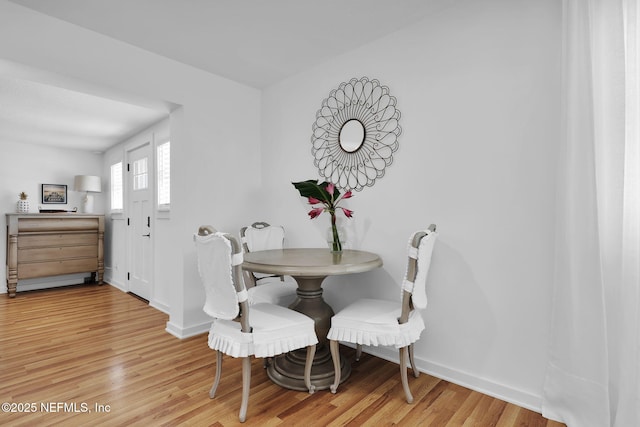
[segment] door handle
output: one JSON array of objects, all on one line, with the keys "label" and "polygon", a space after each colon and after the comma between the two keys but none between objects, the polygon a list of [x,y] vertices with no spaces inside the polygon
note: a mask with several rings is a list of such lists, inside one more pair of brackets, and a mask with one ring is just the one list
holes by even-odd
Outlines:
[{"label": "door handle", "polygon": [[150,237],[150,233],[147,234],[143,235],[141,236],[143,237]]}]

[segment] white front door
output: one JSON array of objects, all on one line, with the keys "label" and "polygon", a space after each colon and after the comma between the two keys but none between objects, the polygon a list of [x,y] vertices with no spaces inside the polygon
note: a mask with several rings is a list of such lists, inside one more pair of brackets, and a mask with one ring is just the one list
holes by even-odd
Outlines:
[{"label": "white front door", "polygon": [[153,235],[151,225],[153,176],[153,159],[151,155],[151,144],[147,143],[128,152],[128,261],[129,291],[148,301],[151,299],[152,245]]}]

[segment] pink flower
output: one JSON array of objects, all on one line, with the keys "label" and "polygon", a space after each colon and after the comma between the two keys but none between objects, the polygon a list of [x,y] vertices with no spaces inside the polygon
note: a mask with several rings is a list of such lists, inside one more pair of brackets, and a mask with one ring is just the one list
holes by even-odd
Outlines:
[{"label": "pink flower", "polygon": [[335,188],[334,184],[332,183],[328,183],[327,188],[326,186],[326,191],[331,195],[333,195]]},{"label": "pink flower", "polygon": [[312,220],[313,219],[317,217],[324,212],[324,208],[315,208],[308,212],[308,214]]},{"label": "pink flower", "polygon": [[324,182],[318,183],[317,180],[307,180],[292,183],[299,192],[302,197],[306,198],[308,203],[312,206],[312,210],[308,211],[308,216],[313,219],[319,216],[326,211],[331,215],[332,222],[332,226],[335,226],[335,214],[341,210],[347,218],[353,218],[354,211],[339,206],[342,199],[349,199],[354,196],[351,190],[346,191],[346,188],[344,194],[340,194],[338,187],[333,182]]}]

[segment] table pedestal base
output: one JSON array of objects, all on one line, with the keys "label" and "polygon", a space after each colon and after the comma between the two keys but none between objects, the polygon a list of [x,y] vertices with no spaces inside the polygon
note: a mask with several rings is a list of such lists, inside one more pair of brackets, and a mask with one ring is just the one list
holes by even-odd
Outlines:
[{"label": "table pedestal base", "polygon": [[[306,358],[306,349],[302,349],[281,355],[275,357],[267,369],[267,373],[270,379],[275,383],[285,388],[302,391],[308,391],[304,381],[304,370]],[[334,383],[334,374],[333,363],[328,346],[322,345],[317,351],[314,360],[311,375],[311,382],[316,387],[316,391],[327,389]],[[341,383],[345,381],[350,375],[351,371],[351,367],[346,358],[341,355]]]}]

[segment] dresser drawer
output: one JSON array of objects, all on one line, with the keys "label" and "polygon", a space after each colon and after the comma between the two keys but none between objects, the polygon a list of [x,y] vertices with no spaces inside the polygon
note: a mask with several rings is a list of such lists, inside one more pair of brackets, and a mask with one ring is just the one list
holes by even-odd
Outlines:
[{"label": "dresser drawer", "polygon": [[47,261],[62,260],[76,258],[97,258],[98,254],[98,249],[96,245],[91,246],[66,246],[39,248],[18,249],[18,263],[38,261]]},{"label": "dresser drawer", "polygon": [[18,269],[17,279],[23,279],[36,278],[38,277],[80,273],[91,271],[97,271],[98,267],[98,262],[97,258],[88,258],[86,259],[75,259],[59,261],[41,262],[26,263],[18,264]]},{"label": "dresser drawer", "polygon": [[99,218],[85,218],[81,217],[73,218],[66,217],[54,218],[35,218],[22,218],[18,219],[18,227],[20,232],[65,231],[93,230],[97,230],[99,226]]},{"label": "dresser drawer", "polygon": [[21,235],[18,241],[18,249],[33,248],[38,247],[61,246],[97,245],[98,237],[97,233],[69,233],[67,234],[55,233],[53,234],[37,234]]}]

